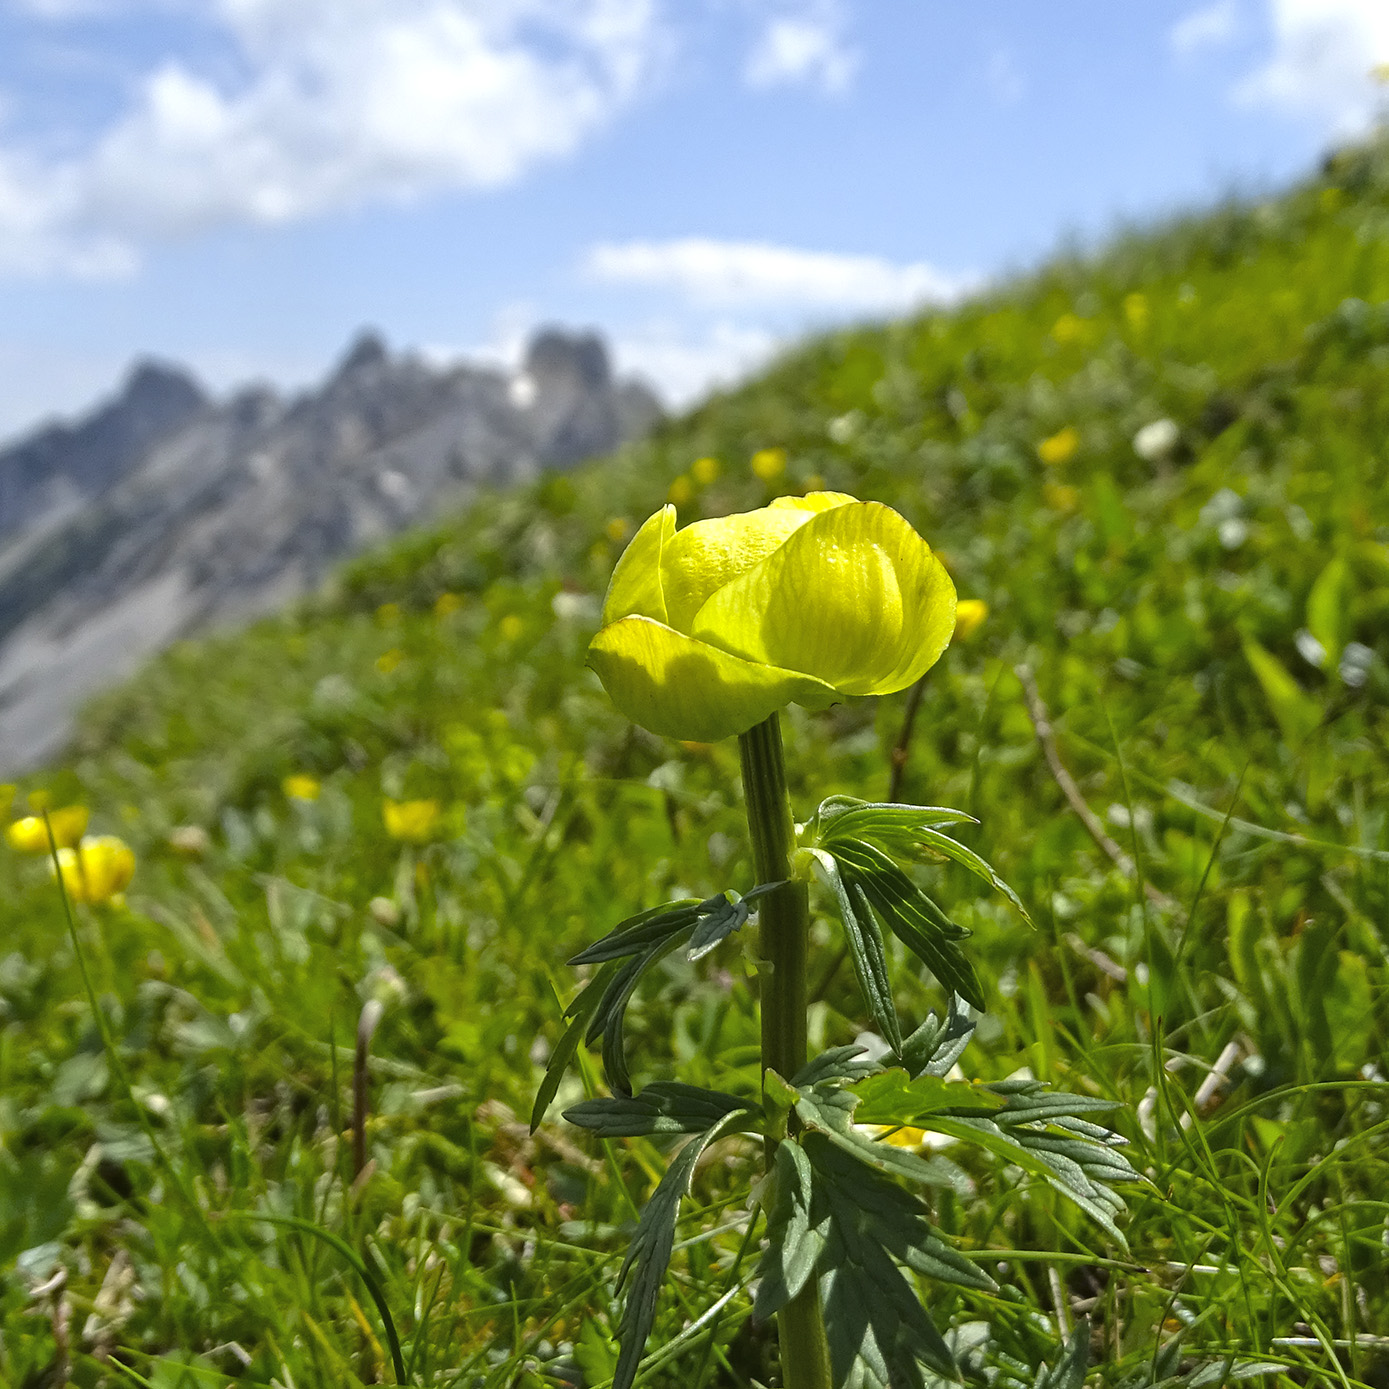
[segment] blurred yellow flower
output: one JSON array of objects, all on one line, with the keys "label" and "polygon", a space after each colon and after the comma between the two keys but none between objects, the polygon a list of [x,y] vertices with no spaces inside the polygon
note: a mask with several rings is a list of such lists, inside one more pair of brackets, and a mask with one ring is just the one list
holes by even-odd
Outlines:
[{"label": "blurred yellow flower", "polygon": [[1077,454],[1080,443],[1080,435],[1075,427],[1069,425],[1037,444],[1037,455],[1043,463],[1050,466],[1058,466],[1066,463]]},{"label": "blurred yellow flower", "polygon": [[387,833],[394,839],[409,842],[422,842],[430,838],[436,828],[441,815],[441,807],[436,799],[426,799],[398,802],[388,798],[383,800],[382,810],[384,823]]},{"label": "blurred yellow flower", "polygon": [[605,532],[609,540],[616,544],[621,543],[627,539],[631,532],[631,524],[626,516],[612,518],[606,523]]},{"label": "blurred yellow flower", "polygon": [[1084,345],[1090,341],[1094,333],[1094,325],[1090,320],[1082,318],[1073,313],[1067,312],[1058,317],[1051,330],[1051,336],[1061,346]]},{"label": "blurred yellow flower", "polygon": [[282,788],[286,796],[291,799],[304,802],[312,802],[317,800],[320,793],[321,785],[318,779],[308,773],[297,773],[285,777],[282,782]]},{"label": "blurred yellow flower", "polygon": [[524,621],[519,615],[512,613],[504,616],[499,622],[499,633],[502,639],[507,642],[513,642],[519,638],[524,630]]},{"label": "blurred yellow flower", "polygon": [[461,595],[451,592],[444,592],[435,600],[434,609],[435,617],[444,618],[461,609],[463,605],[463,599]]},{"label": "blurred yellow flower", "polygon": [[[22,853],[47,854],[50,849],[48,831],[42,815],[31,815],[15,821],[7,828],[7,837],[11,846]],[[70,847],[79,841],[87,828],[89,813],[85,806],[75,805],[49,811],[49,818],[55,843],[60,849]]]},{"label": "blurred yellow flower", "polygon": [[691,466],[690,473],[696,483],[702,486],[710,485],[720,477],[721,466],[717,458],[710,456],[705,456],[696,460]]},{"label": "blurred yellow flower", "polygon": [[825,483],[824,479],[820,474],[816,473],[807,478],[803,489],[806,494],[825,490]]},{"label": "blurred yellow flower", "polygon": [[76,846],[59,849],[57,869],[70,899],[95,905],[111,901],[119,896],[132,879],[136,864],[134,852],[125,842],[116,836],[83,837]]},{"label": "blurred yellow flower", "polygon": [[966,641],[976,632],[986,619],[989,613],[989,605],[982,599],[964,599],[957,602],[955,627],[953,637],[954,641]]},{"label": "blurred yellow flower", "polygon": [[668,491],[668,501],[678,507],[688,505],[695,495],[695,487],[689,476],[681,475],[672,482]]},{"label": "blurred yellow flower", "polygon": [[782,448],[765,448],[754,453],[750,461],[751,472],[762,481],[770,483],[782,476],[786,470],[787,456],[786,450]]},{"label": "blurred yellow flower", "polygon": [[1047,483],[1043,487],[1043,496],[1047,505],[1058,511],[1067,512],[1073,511],[1078,507],[1081,497],[1079,489],[1073,486]]},{"label": "blurred yellow flower", "polygon": [[387,602],[379,606],[376,611],[376,617],[378,622],[383,625],[391,625],[400,620],[401,610],[399,603]]},{"label": "blurred yellow flower", "polygon": [[375,666],[378,671],[383,674],[388,674],[395,670],[405,659],[404,652],[398,648],[391,648],[376,659]]},{"label": "blurred yellow flower", "polygon": [[1123,305],[1125,318],[1131,330],[1136,333],[1141,333],[1146,329],[1149,318],[1149,306],[1147,298],[1142,292],[1132,292],[1125,297]]},{"label": "blurred yellow flower", "polygon": [[44,789],[36,789],[28,794],[26,799],[31,809],[38,812],[51,806],[53,801],[52,793]]}]

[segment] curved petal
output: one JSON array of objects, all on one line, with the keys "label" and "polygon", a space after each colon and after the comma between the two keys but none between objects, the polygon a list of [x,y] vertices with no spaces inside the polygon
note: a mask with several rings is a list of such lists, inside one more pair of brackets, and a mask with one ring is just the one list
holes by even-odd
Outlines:
[{"label": "curved petal", "polygon": [[783,497],[758,510],[694,522],[677,532],[665,545],[662,557],[662,583],[667,607],[665,620],[678,631],[690,632],[693,619],[710,595],[775,552],[792,533],[826,509],[854,503],[846,494],[824,492],[795,497]]},{"label": "curved petal", "polygon": [[839,698],[833,689],[810,676],[748,661],[709,646],[648,618],[632,615],[602,629],[590,644],[588,659],[616,705],[632,721],[656,733],[688,741],[711,742],[746,731],[792,701],[820,709]]},{"label": "curved petal", "polygon": [[898,513],[879,503],[856,503],[819,514],[795,531],[778,550],[710,596],[691,627],[696,638],[751,660],[806,672],[846,694],[886,694],[911,684],[941,655],[954,630],[956,598],[952,581],[928,545]]},{"label": "curved petal", "polygon": [[668,504],[648,518],[638,530],[620,557],[612,575],[603,608],[602,619],[605,624],[635,614],[665,621],[667,617],[665,598],[662,588],[662,552],[675,532],[676,509]]}]

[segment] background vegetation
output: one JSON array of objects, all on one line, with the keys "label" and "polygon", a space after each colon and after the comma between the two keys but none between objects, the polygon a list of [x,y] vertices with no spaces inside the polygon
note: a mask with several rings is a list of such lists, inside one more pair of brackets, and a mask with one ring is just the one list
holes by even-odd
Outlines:
[{"label": "background vegetation", "polygon": [[[1288,196],[1125,237],[1096,257],[1064,258],[951,311],[817,339],[621,455],[501,496],[355,564],[320,601],[246,631],[178,647],[92,711],[72,757],[17,789],[91,806],[94,829],[121,833],[140,855],[126,906],[84,910],[78,930],[120,1065],[104,1047],[45,865],[7,852],[0,871],[0,1379],[10,1385],[330,1385],[392,1378],[388,1342],[364,1272],[390,1307],[412,1383],[601,1385],[613,1366],[613,1277],[660,1156],[642,1140],[622,1160],[553,1117],[530,1139],[524,1121],[571,986],[564,960],[624,916],[669,898],[751,886],[733,746],[664,743],[626,725],[581,663],[612,563],[633,526],[670,495],[686,521],[820,485],[893,504],[945,554],[962,595],[988,600],[988,622],[931,672],[904,772],[904,798],[971,809],[981,823],[964,836],[1017,888],[1040,925],[1034,933],[957,869],[935,871],[935,893],[970,927],[990,1006],[963,1066],[984,1080],[1018,1072],[1124,1103],[1116,1118],[1152,1188],[1128,1191],[1127,1254],[1015,1169],[975,1165],[978,1195],[940,1206],[942,1228],[988,1263],[1002,1293],[931,1295],[973,1380],[1026,1384],[1076,1318],[1090,1316],[1096,1384],[1221,1383],[1229,1351],[1287,1368],[1284,1383],[1389,1385],[1389,1118],[1385,1074],[1389,925],[1389,154],[1351,150]],[[717,1145],[698,1177],[648,1382],[730,1386],[773,1382],[774,1338],[750,1323],[746,1295],[697,1322],[733,1267],[756,1262],[737,1192],[758,1156],[735,1141]],[[693,967],[674,955],[632,1011],[633,1078],[753,1084],[756,1034],[738,939]],[[907,698],[903,695],[788,718],[792,790],[804,814],[831,791],[882,798]],[[1036,736],[1016,666],[1027,664],[1052,715],[1056,753],[1137,874],[1099,847],[1066,802]],[[864,1025],[853,979],[821,926],[816,1041],[851,1041]],[[364,1169],[353,1160],[352,1085],[358,1020],[375,1001]],[[437,799],[442,815],[426,842],[391,838],[382,799]],[[898,1001],[915,1017],[943,1000],[923,976]],[[285,795],[295,773],[322,784],[315,801]]]}]

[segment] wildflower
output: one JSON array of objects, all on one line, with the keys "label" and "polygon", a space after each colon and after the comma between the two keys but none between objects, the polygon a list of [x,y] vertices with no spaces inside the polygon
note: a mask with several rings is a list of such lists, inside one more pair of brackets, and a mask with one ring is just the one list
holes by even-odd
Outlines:
[{"label": "wildflower", "polygon": [[912,684],[944,651],[955,625],[955,587],[929,546],[899,514],[887,507],[832,491],[782,498],[756,511],[696,522],[677,532],[675,510],[669,506],[647,519],[614,570],[603,611],[604,626],[589,647],[589,661],[620,710],[645,728],[685,741],[710,742],[745,731],[791,701],[817,710],[850,695],[890,693]]},{"label": "wildflower", "polygon": [[710,456],[705,456],[698,459],[691,465],[690,474],[695,482],[701,486],[708,486],[717,480],[721,471],[721,466],[717,458]]},{"label": "wildflower", "polygon": [[625,541],[631,534],[631,524],[626,516],[612,518],[605,524],[605,533],[610,541],[615,544],[619,544]]},{"label": "wildflower", "polygon": [[211,839],[206,829],[200,826],[191,824],[176,827],[169,833],[168,840],[169,847],[176,853],[186,857],[195,858],[204,855],[211,847]]},{"label": "wildflower", "polygon": [[1093,335],[1093,324],[1088,320],[1080,317],[1073,313],[1068,312],[1061,315],[1054,324],[1051,331],[1052,338],[1061,346],[1085,345]]},{"label": "wildflower", "polygon": [[76,847],[65,847],[58,850],[56,873],[60,873],[63,886],[71,900],[95,905],[116,900],[132,879],[136,863],[134,852],[125,842],[116,836],[102,835],[82,837]]},{"label": "wildflower", "polygon": [[953,639],[959,641],[967,641],[983,623],[988,616],[989,606],[985,601],[978,599],[965,599],[958,602],[956,608],[956,619]]},{"label": "wildflower", "polygon": [[786,469],[787,457],[786,450],[781,448],[765,448],[754,453],[750,461],[750,469],[756,477],[764,482],[771,483],[783,475]]},{"label": "wildflower", "polygon": [[[7,838],[12,847],[22,853],[45,854],[50,851],[49,832],[42,815],[29,815],[11,823],[7,830]],[[90,814],[85,806],[75,805],[49,811],[48,822],[51,826],[54,844],[59,848],[69,848],[81,839],[87,827]]]},{"label": "wildflower", "polygon": [[689,476],[681,475],[672,482],[668,490],[668,501],[673,505],[679,507],[688,505],[695,495],[695,487]]},{"label": "wildflower", "polygon": [[1043,498],[1047,505],[1055,510],[1068,513],[1077,509],[1081,498],[1080,490],[1070,485],[1048,483],[1043,486]]},{"label": "wildflower", "polygon": [[524,622],[519,615],[512,613],[504,616],[499,623],[499,633],[503,641],[513,642],[520,637],[524,629]]},{"label": "wildflower", "polygon": [[1132,446],[1138,456],[1148,462],[1158,462],[1170,454],[1180,441],[1180,428],[1172,419],[1163,417],[1153,421],[1139,429],[1133,437]]},{"label": "wildflower", "polygon": [[290,799],[307,803],[317,801],[322,787],[318,779],[308,773],[296,773],[285,777],[282,782],[283,793]]},{"label": "wildflower", "polygon": [[1079,448],[1080,438],[1078,430],[1074,426],[1068,425],[1056,433],[1041,441],[1037,446],[1037,454],[1041,461],[1048,466],[1061,466],[1074,457]]},{"label": "wildflower", "polygon": [[443,592],[436,600],[434,606],[435,617],[444,618],[460,610],[463,605],[463,599],[461,595],[451,592]]},{"label": "wildflower", "polygon": [[1124,315],[1130,329],[1136,334],[1140,334],[1146,329],[1149,319],[1149,303],[1145,294],[1138,292],[1127,294],[1123,302]]},{"label": "wildflower", "polygon": [[397,802],[388,798],[383,800],[382,811],[386,831],[394,839],[409,842],[423,842],[431,838],[441,816],[441,807],[436,799],[425,799]]},{"label": "wildflower", "polygon": [[376,659],[375,666],[378,671],[383,674],[391,674],[405,659],[404,652],[399,648],[391,648]]},{"label": "wildflower", "polygon": [[380,605],[376,611],[377,621],[384,626],[392,625],[400,620],[401,614],[400,604],[393,602],[388,602]]}]

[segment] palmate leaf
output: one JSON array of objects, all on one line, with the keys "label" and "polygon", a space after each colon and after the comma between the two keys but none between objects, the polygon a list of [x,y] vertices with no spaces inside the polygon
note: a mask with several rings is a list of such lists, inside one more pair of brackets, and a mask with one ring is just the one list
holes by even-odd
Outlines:
[{"label": "palmate leaf", "polygon": [[631,1389],[654,1321],[659,1290],[671,1258],[680,1203],[689,1190],[695,1169],[708,1146],[727,1133],[736,1131],[747,1110],[726,1115],[710,1128],[692,1138],[673,1159],[641,1215],[636,1232],[618,1277],[619,1290],[631,1274],[631,1280],[619,1325],[620,1351],[611,1389]]},{"label": "palmate leaf", "polygon": [[566,1121],[606,1137],[629,1137],[700,1132],[736,1113],[744,1113],[755,1123],[754,1109],[747,1101],[736,1096],[672,1081],[652,1083],[634,1097],[591,1098],[563,1112]]},{"label": "palmate leaf", "polygon": [[850,901],[860,921],[871,910],[932,972],[942,985],[980,1010],[984,1008],[983,992],[974,970],[958,943],[970,933],[952,921],[883,850],[862,840],[837,841],[829,852],[836,862]]},{"label": "palmate leaf", "polygon": [[866,1059],[867,1052],[865,1047],[853,1044],[834,1047],[814,1058],[793,1077],[791,1084],[796,1087],[811,1087],[822,1081],[835,1080],[851,1082],[865,1078],[882,1070],[881,1064]]},{"label": "palmate leaf", "polygon": [[801,1144],[787,1140],[777,1146],[774,1167],[775,1196],[768,1213],[767,1244],[755,1272],[759,1282],[752,1315],[759,1321],[767,1321],[798,1294],[813,1275],[825,1245],[827,1214],[823,1201],[814,1202],[812,1166]]},{"label": "palmate leaf", "polygon": [[902,1062],[909,1075],[914,1078],[921,1075],[944,1076],[950,1071],[967,1046],[976,1028],[975,1022],[962,1007],[963,1000],[953,996],[946,1017],[939,1020],[932,1012],[904,1043],[900,1054]]}]

